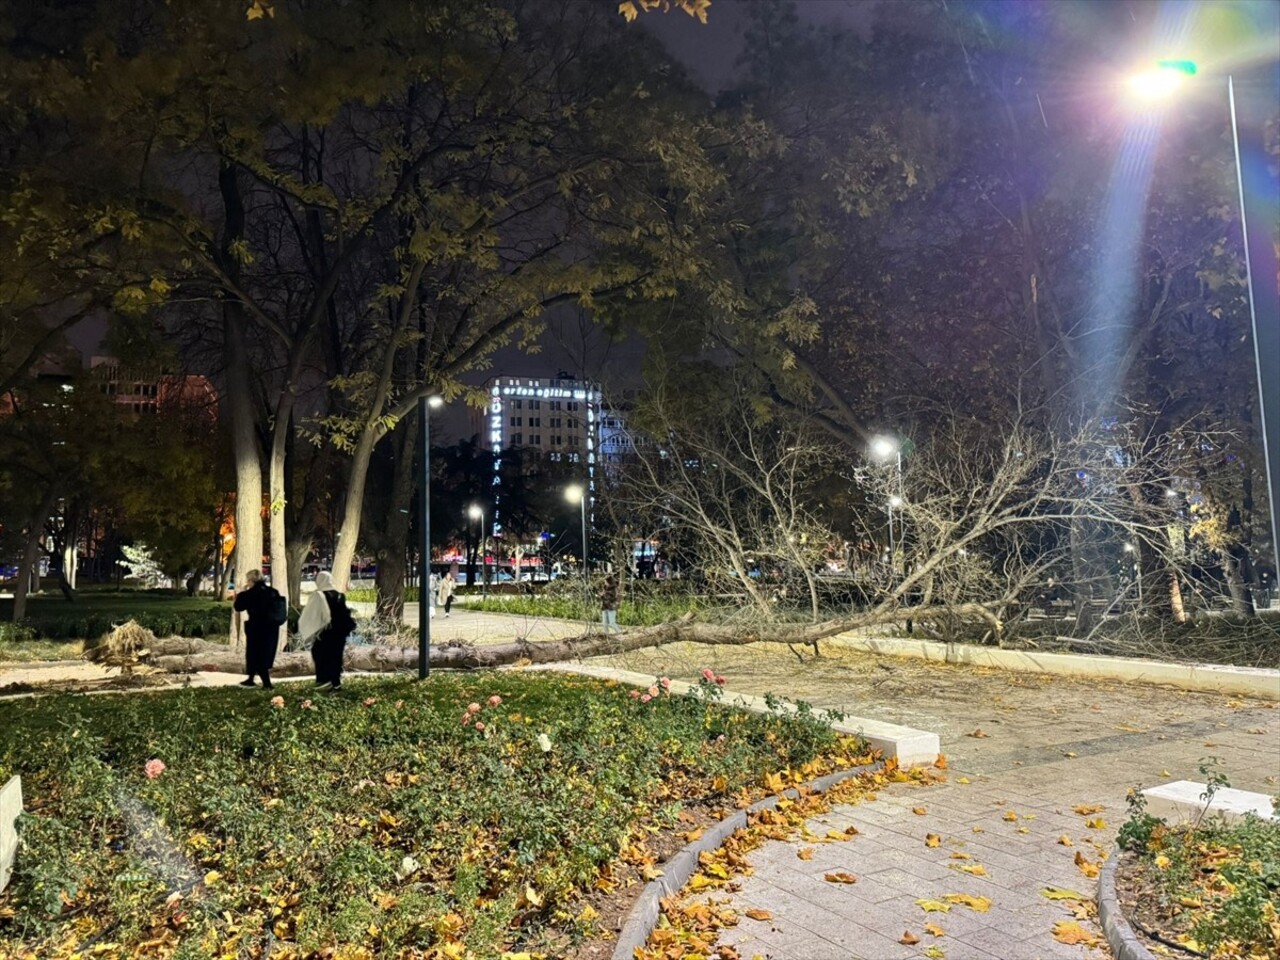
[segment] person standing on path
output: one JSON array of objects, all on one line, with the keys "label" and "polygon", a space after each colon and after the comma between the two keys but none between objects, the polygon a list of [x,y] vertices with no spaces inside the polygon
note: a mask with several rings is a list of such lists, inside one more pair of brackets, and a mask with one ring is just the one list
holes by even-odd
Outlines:
[{"label": "person standing on path", "polygon": [[444,617],[449,618],[456,586],[456,582],[451,571],[441,579],[438,589],[437,602],[444,607]]},{"label": "person standing on path", "polygon": [[617,576],[611,573],[604,580],[599,595],[602,607],[602,620],[605,632],[607,634],[618,629],[617,618],[617,611],[620,600],[620,586]]},{"label": "person standing on path", "polygon": [[315,683],[319,686],[330,685],[330,692],[340,689],[344,654],[346,642],[356,625],[343,593],[337,590],[331,573],[324,571],[316,576],[316,591],[312,595],[299,621],[299,633],[305,639],[312,638],[311,652],[315,666]]},{"label": "person standing on path", "polygon": [[[280,626],[287,618],[287,607],[282,596],[266,582],[260,570],[249,570],[245,577],[246,588],[235,595],[233,608],[236,613],[246,613],[247,619],[243,625],[245,641],[247,679],[240,686],[255,687],[255,676],[261,677],[265,689],[273,688],[269,673],[276,656]],[[241,617],[235,616],[235,642],[239,644],[241,637]],[[279,613],[283,605],[284,617]]]}]

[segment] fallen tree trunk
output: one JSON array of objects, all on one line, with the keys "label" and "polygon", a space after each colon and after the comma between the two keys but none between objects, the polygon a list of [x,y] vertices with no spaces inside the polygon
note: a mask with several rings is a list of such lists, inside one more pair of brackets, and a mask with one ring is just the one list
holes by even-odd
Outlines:
[{"label": "fallen tree trunk", "polygon": [[[490,645],[452,644],[431,647],[430,666],[445,669],[476,669],[523,663],[538,664],[582,659],[683,642],[736,646],[765,642],[815,645],[821,640],[851,630],[909,620],[922,622],[945,617],[970,616],[1000,625],[989,609],[976,603],[956,607],[902,608],[874,611],[839,620],[802,624],[783,623],[728,626],[700,623],[687,615],[679,621],[612,634],[589,633],[559,640],[534,642],[523,640]],[[223,645],[195,639],[167,638],[150,643],[145,663],[173,673],[208,672],[244,672],[244,652]],[[348,671],[391,671],[417,668],[417,648],[359,646],[346,649],[345,666]],[[314,670],[310,653],[298,652],[278,655],[272,673],[281,677],[306,675]]]}]

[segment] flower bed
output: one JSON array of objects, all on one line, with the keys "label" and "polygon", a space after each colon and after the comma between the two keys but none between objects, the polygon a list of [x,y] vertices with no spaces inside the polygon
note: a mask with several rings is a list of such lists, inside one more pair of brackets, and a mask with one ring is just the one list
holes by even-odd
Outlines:
[{"label": "flower bed", "polygon": [[482,958],[527,951],[561,957],[598,932],[600,913],[586,897],[618,885],[623,860],[653,868],[639,850],[653,831],[688,823],[688,808],[742,805],[785,770],[806,778],[863,761],[863,745],[834,735],[820,717],[758,716],[717,705],[714,677],[691,697],[670,697],[660,683],[633,699],[629,688],[581,677],[504,672],[433,676],[430,682],[350,680],[335,697],[291,686],[273,696],[237,688],[89,698],[57,697],[0,707],[0,780],[21,773],[30,816],[21,821],[22,846],[11,885],[0,897],[0,956],[217,957],[300,956]]},{"label": "flower bed", "polygon": [[1117,838],[1125,853],[1116,868],[1116,896],[1127,920],[1153,955],[1199,956],[1220,960],[1263,960],[1280,956],[1280,825],[1251,816],[1229,825],[1212,818],[1193,826],[1171,827],[1146,813],[1139,794],[1131,795],[1131,816]]}]

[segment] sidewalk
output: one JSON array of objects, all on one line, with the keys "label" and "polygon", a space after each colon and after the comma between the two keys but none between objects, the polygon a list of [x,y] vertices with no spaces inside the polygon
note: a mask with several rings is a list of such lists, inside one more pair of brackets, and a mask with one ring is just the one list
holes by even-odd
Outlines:
[{"label": "sidewalk", "polygon": [[[1078,921],[1102,946],[1067,945],[1053,938],[1054,924],[1074,920],[1072,900],[1048,900],[1039,891],[1051,886],[1095,897],[1097,880],[1085,875],[1112,849],[1116,829],[1124,820],[1127,789],[1179,779],[1200,780],[1200,758],[1217,755],[1233,786],[1273,794],[1280,790],[1280,711],[1275,704],[1136,685],[1078,681],[887,658],[832,649],[821,660],[800,665],[787,649],[735,649],[679,646],[606,659],[611,666],[687,679],[706,665],[725,675],[733,692],[785,694],[824,707],[930,730],[941,735],[949,782],[925,788],[904,784],[890,785],[874,803],[841,807],[810,825],[819,836],[854,825],[860,834],[847,843],[818,844],[810,861],[799,859],[798,849],[814,842],[771,843],[750,856],[754,870],[728,904],[742,919],[720,942],[735,946],[744,960],[757,954],[770,960],[893,960],[926,957],[968,960],[1081,960],[1109,956],[1096,921]],[[987,913],[944,900],[947,894],[970,894],[991,900]],[[823,880],[830,871],[848,871],[859,878],[852,886]],[[937,900],[951,909],[926,913],[916,900]],[[771,919],[759,922],[745,915],[750,908],[769,911]],[[936,938],[924,930],[927,922],[945,932]],[[920,942],[899,944],[907,931]],[[937,847],[926,846],[929,833],[938,837]]]}]

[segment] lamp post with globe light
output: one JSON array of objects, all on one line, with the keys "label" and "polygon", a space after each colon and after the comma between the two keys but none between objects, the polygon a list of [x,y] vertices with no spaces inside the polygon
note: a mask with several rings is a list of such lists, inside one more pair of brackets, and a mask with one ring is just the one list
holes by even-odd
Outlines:
[{"label": "lamp post with globe light", "polygon": [[419,487],[419,651],[418,678],[425,681],[429,674],[430,640],[430,564],[431,548],[430,525],[430,412],[443,406],[443,398],[437,395],[419,397],[418,410],[422,456],[422,472]]},{"label": "lamp post with globe light", "polygon": [[[873,458],[882,462],[894,462],[896,469],[896,493],[888,498],[889,565],[891,573],[896,573],[896,546],[905,536],[905,521],[900,511],[904,503],[902,465],[902,442],[896,438],[885,435],[879,435],[871,439],[869,449]],[[899,510],[899,527],[904,537],[895,539],[894,511]]]},{"label": "lamp post with globe light", "polygon": [[586,488],[580,484],[572,484],[565,489],[566,500],[571,503],[577,503],[580,507],[581,530],[582,566],[582,576],[584,595],[584,603],[589,604],[590,600],[589,587],[588,558],[588,540],[586,510],[586,503],[587,499]]},{"label": "lamp post with globe light", "polygon": [[478,548],[480,555],[482,583],[482,600],[487,598],[487,585],[488,581],[487,566],[487,554],[486,550],[487,540],[484,509],[479,504],[471,504],[466,512],[471,519],[478,522]]},{"label": "lamp post with globe light", "polygon": [[[1253,94],[1242,126],[1238,116],[1235,78],[1229,74],[1225,77],[1245,259],[1244,263],[1258,386],[1258,419],[1263,441],[1264,464],[1269,500],[1273,555],[1280,556],[1280,520],[1277,516],[1277,485],[1280,481],[1280,291],[1277,287],[1277,262],[1274,239],[1269,233],[1275,216],[1267,213],[1267,203],[1274,200],[1276,190],[1269,171],[1270,163],[1265,144],[1262,115],[1275,103],[1274,72],[1272,68],[1268,90]],[[1188,59],[1160,59],[1151,68],[1130,76],[1126,84],[1133,99],[1151,106],[1168,103],[1185,90],[1199,74],[1198,64]]]}]

